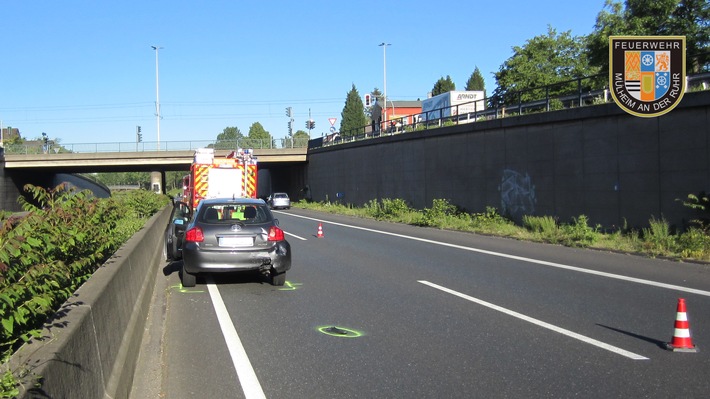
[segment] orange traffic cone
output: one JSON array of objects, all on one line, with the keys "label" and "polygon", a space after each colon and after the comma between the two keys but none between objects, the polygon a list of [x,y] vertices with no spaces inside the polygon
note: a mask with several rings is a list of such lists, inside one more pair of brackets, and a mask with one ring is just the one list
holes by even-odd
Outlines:
[{"label": "orange traffic cone", "polygon": [[679,298],[678,300],[674,334],[671,342],[666,344],[666,348],[675,352],[697,352],[697,348],[692,344],[692,340],[690,334],[689,324],[687,316],[685,299]]},{"label": "orange traffic cone", "polygon": [[322,227],[322,223],[319,223],[318,228],[317,234],[317,238],[323,238],[324,236],[324,235]]}]

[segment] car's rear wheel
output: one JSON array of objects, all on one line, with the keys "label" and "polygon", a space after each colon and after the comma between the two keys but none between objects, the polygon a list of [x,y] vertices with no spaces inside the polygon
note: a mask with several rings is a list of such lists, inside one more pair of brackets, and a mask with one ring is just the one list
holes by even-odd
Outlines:
[{"label": "car's rear wheel", "polygon": [[184,264],[181,271],[181,276],[182,286],[185,287],[194,287],[196,284],[196,275],[188,273],[185,269]]},{"label": "car's rear wheel", "polygon": [[271,274],[271,282],[273,286],[282,286],[285,284],[286,280],[286,274],[285,272],[276,274],[276,272],[272,271]]}]

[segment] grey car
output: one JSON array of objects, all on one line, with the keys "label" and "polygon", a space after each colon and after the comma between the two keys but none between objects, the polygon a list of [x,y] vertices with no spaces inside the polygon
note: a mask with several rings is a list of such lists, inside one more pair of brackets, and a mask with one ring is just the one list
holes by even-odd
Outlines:
[{"label": "grey car", "polygon": [[291,204],[289,196],[286,193],[278,192],[272,195],[269,200],[270,207],[273,209],[290,209]]},{"label": "grey car", "polygon": [[284,232],[278,225],[278,220],[274,218],[267,204],[262,199],[241,198],[237,199],[205,199],[200,202],[191,221],[185,231],[182,251],[183,265],[181,273],[182,285],[189,288],[196,284],[196,275],[204,273],[222,273],[248,271],[259,271],[270,280],[273,285],[280,286],[285,284],[286,272],[291,266],[291,245],[286,241]]}]

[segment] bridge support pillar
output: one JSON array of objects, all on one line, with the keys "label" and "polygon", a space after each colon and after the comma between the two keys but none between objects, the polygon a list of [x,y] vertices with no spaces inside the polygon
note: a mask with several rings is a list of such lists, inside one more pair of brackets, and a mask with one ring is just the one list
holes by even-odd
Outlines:
[{"label": "bridge support pillar", "polygon": [[165,172],[153,171],[151,173],[150,186],[150,190],[154,192],[164,194],[165,192]]}]

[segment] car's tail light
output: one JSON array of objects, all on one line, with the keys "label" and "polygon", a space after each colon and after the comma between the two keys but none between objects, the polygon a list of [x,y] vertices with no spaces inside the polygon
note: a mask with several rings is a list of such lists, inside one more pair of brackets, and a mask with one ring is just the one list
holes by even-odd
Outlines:
[{"label": "car's tail light", "polygon": [[271,226],[269,232],[268,237],[268,241],[281,241],[285,239],[284,235],[284,231],[278,227],[274,226]]},{"label": "car's tail light", "polygon": [[189,242],[203,242],[204,240],[204,234],[201,228],[199,227],[193,227],[185,233],[185,240]]}]

